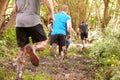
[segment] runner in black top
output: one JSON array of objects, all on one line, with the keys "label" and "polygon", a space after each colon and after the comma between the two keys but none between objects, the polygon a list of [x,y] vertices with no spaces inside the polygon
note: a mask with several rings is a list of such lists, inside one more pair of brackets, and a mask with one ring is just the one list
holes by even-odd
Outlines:
[{"label": "runner in black top", "polygon": [[84,21],[80,24],[79,29],[81,38],[83,46],[83,49],[85,47],[85,43],[87,43],[88,33],[88,26]]}]

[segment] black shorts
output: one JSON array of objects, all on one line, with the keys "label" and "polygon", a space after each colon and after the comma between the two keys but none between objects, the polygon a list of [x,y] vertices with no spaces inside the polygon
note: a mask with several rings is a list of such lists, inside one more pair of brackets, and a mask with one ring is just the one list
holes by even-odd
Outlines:
[{"label": "black shorts", "polygon": [[32,27],[16,27],[16,35],[17,43],[19,47],[23,47],[30,42],[29,37],[31,37],[33,43],[34,43],[46,40],[47,38],[44,30],[42,25],[40,24],[37,25]]},{"label": "black shorts", "polygon": [[88,38],[88,33],[86,32],[83,33],[82,31],[80,35],[82,40],[84,40],[84,38]]},{"label": "black shorts", "polygon": [[54,43],[58,44],[60,47],[65,46],[66,42],[65,35],[59,34],[55,34],[57,35],[51,35],[51,39],[50,44],[51,45]]}]

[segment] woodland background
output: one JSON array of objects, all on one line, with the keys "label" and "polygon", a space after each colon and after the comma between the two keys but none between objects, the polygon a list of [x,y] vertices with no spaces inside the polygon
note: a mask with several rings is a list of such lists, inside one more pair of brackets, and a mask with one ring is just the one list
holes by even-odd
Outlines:
[{"label": "woodland background", "polygon": [[[85,65],[90,67],[87,69],[91,74],[86,76],[87,80],[120,80],[120,0],[53,0],[54,3],[55,13],[59,12],[60,10],[61,5],[66,4],[69,6],[69,15],[71,16],[72,20],[72,26],[76,33],[78,32],[77,30],[81,21],[86,21],[90,29],[89,33],[89,37],[90,43],[93,45],[88,47],[82,52],[80,52],[78,47],[71,46],[69,52],[68,57],[73,56],[74,53],[78,56],[82,56],[82,59],[90,61],[88,65],[84,64]],[[17,55],[18,51],[15,35],[15,17],[13,13],[13,8],[14,0],[0,0],[0,80],[14,80],[15,76],[15,71],[11,65],[12,63],[15,59]],[[54,80],[55,77],[50,75],[46,79],[46,75],[40,74],[42,73],[38,71],[39,74],[33,71],[32,73],[37,76],[31,76],[28,71],[25,71],[24,80]],[[49,13],[43,1],[41,4],[41,9],[40,16],[42,20],[42,21],[47,34],[48,33],[47,24]],[[43,52],[46,54],[39,54],[39,56],[46,57],[45,55],[49,56],[49,49],[47,49]],[[76,43],[80,43],[80,38],[76,38],[72,36],[73,41]],[[86,80],[80,78],[80,74],[78,79],[77,77],[75,80]],[[82,63],[80,63],[80,64],[77,68],[81,67]],[[60,79],[56,78],[56,80],[63,80],[65,79]],[[74,67],[75,70],[75,66],[70,66]],[[72,61],[71,64],[73,64]],[[75,61],[78,62],[80,61]]]}]

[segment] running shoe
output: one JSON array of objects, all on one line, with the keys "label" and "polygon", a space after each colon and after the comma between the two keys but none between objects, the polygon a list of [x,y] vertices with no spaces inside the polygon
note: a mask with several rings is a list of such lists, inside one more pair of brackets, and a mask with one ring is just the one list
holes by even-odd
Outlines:
[{"label": "running shoe", "polygon": [[39,64],[39,59],[35,52],[35,49],[34,51],[30,45],[27,45],[25,48],[27,53],[29,54],[31,62],[34,66],[38,66]]},{"label": "running shoe", "polygon": [[22,71],[18,71],[20,72],[17,72],[17,76],[15,80],[22,80]]}]

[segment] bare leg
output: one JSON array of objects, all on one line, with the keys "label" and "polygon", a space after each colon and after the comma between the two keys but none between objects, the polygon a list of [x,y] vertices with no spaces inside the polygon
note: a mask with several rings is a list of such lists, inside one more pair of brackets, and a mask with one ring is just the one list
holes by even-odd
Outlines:
[{"label": "bare leg", "polygon": [[18,56],[17,61],[17,71],[21,71],[24,65],[25,61],[25,53],[21,51]]},{"label": "bare leg", "polygon": [[61,47],[59,43],[59,56],[61,55],[62,49],[62,45]]},{"label": "bare leg", "polygon": [[34,50],[42,51],[43,50],[47,47],[47,44],[48,40],[44,40],[46,41],[42,41],[34,44],[32,47]]},{"label": "bare leg", "polygon": [[85,42],[87,45],[88,41],[87,38],[85,38]]},{"label": "bare leg", "polygon": [[29,54],[31,62],[34,66],[38,66],[39,64],[39,59],[37,55],[36,54],[36,50],[37,50],[41,51],[45,49],[47,45],[47,40],[45,41],[43,41],[36,43],[31,47],[30,45],[26,46],[26,52]]},{"label": "bare leg", "polygon": [[36,55],[35,52],[37,50],[44,50],[46,48],[47,44],[47,40],[45,41],[44,41],[36,43],[31,47],[29,44],[24,47],[20,49],[20,52],[17,57],[17,63],[16,61],[17,67],[17,76],[16,80],[21,80],[22,76],[22,70],[24,66],[25,61],[25,57],[27,53],[30,55],[30,58],[33,65],[38,65],[39,64],[39,60]]},{"label": "bare leg", "polygon": [[[64,52],[63,56],[65,56],[67,52],[66,50],[66,46],[63,46],[62,48],[63,54]],[[62,54],[61,53],[61,55],[62,55]]]},{"label": "bare leg", "polygon": [[54,43],[50,46],[50,54],[52,57],[57,59],[56,50],[57,45],[58,44]]},{"label": "bare leg", "polygon": [[22,48],[21,47],[20,52],[17,57],[17,63],[16,61],[17,67],[17,75],[16,80],[18,79],[18,80],[22,78],[22,70],[24,66],[25,61],[25,57],[26,53],[24,50],[24,48]]},{"label": "bare leg", "polygon": [[83,49],[85,46],[85,42],[86,41],[82,40]]},{"label": "bare leg", "polygon": [[62,50],[60,53],[59,58],[61,64],[63,60],[66,53],[66,46],[64,46],[63,45]]}]

